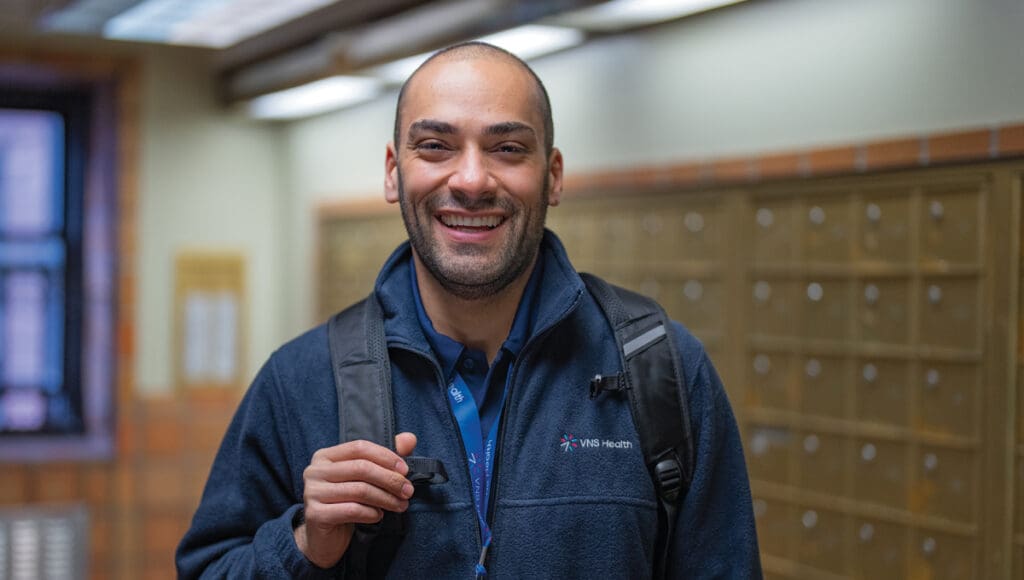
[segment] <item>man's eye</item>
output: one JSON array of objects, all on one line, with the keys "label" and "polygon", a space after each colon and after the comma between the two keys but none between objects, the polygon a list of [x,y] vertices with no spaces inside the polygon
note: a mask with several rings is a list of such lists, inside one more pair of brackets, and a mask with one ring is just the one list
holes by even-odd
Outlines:
[{"label": "man's eye", "polygon": [[514,153],[519,154],[527,152],[526,148],[519,145],[513,144],[502,144],[497,147],[497,151],[504,153]]},{"label": "man's eye", "polygon": [[443,143],[435,141],[429,141],[425,142],[419,143],[416,146],[417,149],[423,150],[434,151],[438,151],[447,149]]}]

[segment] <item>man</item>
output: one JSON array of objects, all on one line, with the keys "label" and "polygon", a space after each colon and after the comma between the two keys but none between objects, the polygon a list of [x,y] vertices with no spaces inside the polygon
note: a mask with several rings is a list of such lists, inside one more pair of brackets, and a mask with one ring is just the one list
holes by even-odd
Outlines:
[{"label": "man", "polygon": [[[438,53],[409,78],[398,97],[394,141],[386,147],[386,200],[399,204],[410,238],[383,266],[374,293],[383,310],[393,384],[397,453],[365,441],[338,442],[338,412],[325,327],[316,328],[277,351],[255,379],[226,435],[195,518],[176,554],[182,577],[337,577],[343,573],[356,524],[377,522],[386,511],[405,513],[407,531],[389,565],[391,577],[471,577],[477,573],[509,578],[651,577],[658,523],[657,502],[639,447],[628,400],[618,397],[589,398],[589,379],[616,373],[621,365],[612,329],[566,257],[559,240],[544,228],[547,207],[560,202],[563,156],[554,146],[549,100],[542,84],[525,62],[488,44],[466,43]],[[676,323],[672,331],[682,356],[696,456],[693,481],[681,507],[669,557],[668,576],[683,578],[749,578],[761,576],[749,489],[737,428],[722,386],[699,342]],[[403,457],[414,451],[444,461],[451,479],[442,485],[413,489]],[[496,447],[491,468],[482,467],[480,450]]]}]

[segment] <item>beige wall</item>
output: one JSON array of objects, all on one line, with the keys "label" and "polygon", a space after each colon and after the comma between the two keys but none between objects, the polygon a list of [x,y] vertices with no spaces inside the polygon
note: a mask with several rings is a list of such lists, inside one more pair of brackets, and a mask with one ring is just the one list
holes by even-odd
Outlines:
[{"label": "beige wall", "polygon": [[246,256],[248,301],[246,346],[249,377],[253,375],[279,341],[282,278],[280,272],[283,247],[277,209],[282,171],[275,126],[257,124],[226,112],[217,104],[205,53],[188,50],[148,50],[142,75],[142,128],[138,206],[138,217],[137,386],[144,392],[162,391],[172,386],[174,266],[175,253],[186,248],[238,250]]}]

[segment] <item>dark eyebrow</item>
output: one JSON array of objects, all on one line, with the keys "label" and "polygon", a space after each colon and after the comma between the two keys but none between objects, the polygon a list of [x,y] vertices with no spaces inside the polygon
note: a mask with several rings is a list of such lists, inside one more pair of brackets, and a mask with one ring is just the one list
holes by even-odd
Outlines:
[{"label": "dark eyebrow", "polygon": [[412,123],[409,128],[408,133],[410,140],[416,133],[425,132],[436,133],[440,134],[453,135],[458,133],[457,128],[448,123],[440,121],[428,119],[424,119]]},{"label": "dark eyebrow", "polygon": [[527,132],[536,137],[536,133],[532,127],[524,123],[512,121],[509,121],[488,126],[485,130],[485,134],[492,136],[501,136],[519,132]]}]

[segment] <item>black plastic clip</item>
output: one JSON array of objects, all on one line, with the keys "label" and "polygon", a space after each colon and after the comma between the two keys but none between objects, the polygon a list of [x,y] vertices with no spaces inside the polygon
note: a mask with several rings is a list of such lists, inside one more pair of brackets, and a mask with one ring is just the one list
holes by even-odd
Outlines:
[{"label": "black plastic clip", "polygon": [[446,483],[449,478],[443,463],[440,459],[414,456],[405,457],[405,461],[409,468],[409,471],[406,477],[414,486],[419,485],[433,485]]},{"label": "black plastic clip", "polygon": [[670,458],[660,461],[655,467],[655,478],[658,484],[660,496],[668,501],[673,502],[677,499],[682,488],[682,470],[679,461],[674,458]]},{"label": "black plastic clip", "polygon": [[590,398],[592,399],[602,392],[617,392],[626,390],[628,388],[623,373],[616,373],[615,375],[605,376],[598,374],[591,379],[590,386]]}]

